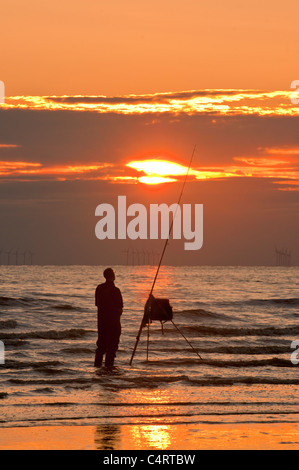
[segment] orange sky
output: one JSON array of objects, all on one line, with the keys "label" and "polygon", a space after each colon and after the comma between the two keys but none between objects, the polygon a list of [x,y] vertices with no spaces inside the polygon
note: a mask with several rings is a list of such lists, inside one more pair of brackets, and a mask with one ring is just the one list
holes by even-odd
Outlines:
[{"label": "orange sky", "polygon": [[[114,0],[110,2],[100,0],[70,1],[12,0],[1,5],[1,58],[0,79],[5,85],[5,103],[0,105],[0,214],[5,223],[2,227],[0,249],[34,250],[39,263],[71,263],[94,264],[96,252],[103,262],[119,262],[127,245],[100,243],[94,236],[95,208],[101,202],[115,203],[116,194],[126,195],[129,201],[147,204],[161,200],[168,203],[176,201],[194,144],[197,148],[184,195],[184,201],[204,204],[204,246],[194,257],[182,254],[175,243],[170,245],[167,262],[193,264],[273,264],[273,246],[285,247],[294,252],[293,261],[298,264],[299,137],[298,131],[299,105],[292,103],[291,83],[299,79],[297,54],[299,1],[253,0],[242,2],[235,0],[205,2],[198,0]],[[166,160],[184,166],[178,173],[175,168],[158,172],[151,167],[141,168],[142,161],[154,159]],[[142,184],[162,179],[166,184]]]},{"label": "orange sky", "polygon": [[[235,164],[231,165],[200,167],[191,167],[188,172],[188,168],[170,161],[150,159],[151,160],[132,161],[122,165],[115,165],[108,163],[101,164],[93,163],[82,165],[57,165],[44,166],[40,163],[13,161],[0,161],[0,181],[29,181],[32,176],[37,180],[45,177],[49,181],[59,181],[76,180],[97,181],[101,180],[114,182],[135,184],[139,182],[147,184],[155,184],[175,182],[185,178],[187,171],[190,180],[213,180],[229,178],[268,178],[281,186],[276,188],[280,190],[299,190],[299,148],[289,149],[261,149],[262,158],[258,157],[234,157]],[[279,151],[279,156],[269,156],[268,153],[274,153]],[[126,167],[134,168],[136,172],[128,172]],[[293,151],[293,157],[289,157],[289,151]]]},{"label": "orange sky", "polygon": [[111,2],[95,0],[80,1],[74,0],[43,2],[36,0],[13,0],[1,3],[1,78],[6,84],[6,95],[99,94],[110,96],[131,93],[146,93],[209,88],[228,88],[275,89],[288,90],[291,82],[297,78],[297,55],[299,4],[297,0],[282,1],[270,0],[243,2],[236,0],[206,2],[191,0],[153,0],[149,1],[131,0],[115,0]]},{"label": "orange sky", "polygon": [[[42,116],[61,116],[65,135],[62,138],[61,145],[67,145],[69,157],[61,154],[61,147],[51,151],[50,161],[44,161],[43,153],[53,146],[53,142],[41,140],[35,135],[30,145],[21,146],[17,136],[11,141],[4,132],[0,150],[0,180],[5,181],[29,181],[33,179],[65,181],[70,180],[102,180],[117,183],[148,183],[175,182],[185,177],[187,161],[174,143],[174,135],[165,148],[165,133],[154,132],[155,140],[160,133],[156,148],[152,147],[153,139],[147,140],[138,138],[132,127],[126,129],[125,122],[129,123],[132,117],[149,128],[154,129],[162,119],[169,120],[168,132],[172,135],[171,127],[175,124],[196,122],[198,118],[205,120],[211,134],[219,128],[224,128],[217,151],[213,150],[214,135],[205,151],[202,147],[203,137],[199,127],[195,138],[200,140],[198,162],[194,164],[189,173],[189,179],[198,180],[210,180],[241,177],[272,179],[278,190],[299,191],[299,146],[296,139],[291,141],[290,127],[292,118],[292,135],[296,128],[296,124],[299,114],[299,106],[293,105],[291,101],[292,91],[276,91],[268,92],[226,89],[228,90],[208,90],[140,95],[128,95],[121,97],[89,96],[56,96],[52,97],[26,96],[7,97],[1,108],[8,116],[22,111],[27,115],[26,123],[39,112],[40,120]],[[73,147],[67,136],[70,113],[82,121],[81,132],[93,132],[85,122],[99,119],[107,130],[110,115],[114,121],[122,119],[122,139],[138,143],[138,151],[133,153],[127,150],[124,142],[118,158],[113,157],[114,150],[111,146],[108,154],[102,153],[101,140],[97,140],[94,151],[90,154],[88,149],[92,144],[88,138],[79,155],[75,156]],[[281,119],[279,131],[280,143],[275,140],[275,132],[272,136],[266,126],[274,126],[270,118]],[[227,157],[223,159],[223,150],[221,141],[228,139],[228,125],[231,121],[230,145],[231,149]],[[251,133],[257,140],[257,146],[250,149]],[[244,128],[242,123],[247,122],[246,126],[247,130],[240,140],[240,126]],[[183,138],[188,140],[189,131],[185,129],[180,131]],[[32,161],[34,149],[37,144],[42,147]],[[266,139],[263,145],[259,134],[265,135]],[[45,128],[46,134],[53,132]],[[251,129],[254,121],[255,130]],[[13,134],[14,123],[11,128]],[[238,135],[240,148],[238,149]]]}]

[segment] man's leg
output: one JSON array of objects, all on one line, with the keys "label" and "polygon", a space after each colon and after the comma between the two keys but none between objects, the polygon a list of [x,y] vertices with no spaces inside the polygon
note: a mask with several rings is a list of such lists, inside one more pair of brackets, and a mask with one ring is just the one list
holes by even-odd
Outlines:
[{"label": "man's leg", "polygon": [[98,339],[96,344],[97,346],[96,350],[95,355],[94,367],[101,367],[102,365],[103,357],[106,351],[106,338],[102,330],[98,335]]},{"label": "man's leg", "polygon": [[120,325],[117,325],[110,329],[109,333],[107,336],[107,345],[105,361],[105,366],[109,368],[113,367],[116,354],[118,348],[121,331],[121,329]]},{"label": "man's leg", "polygon": [[96,349],[94,364],[94,367],[101,367],[102,365],[103,358],[103,354],[99,353],[98,349]]}]

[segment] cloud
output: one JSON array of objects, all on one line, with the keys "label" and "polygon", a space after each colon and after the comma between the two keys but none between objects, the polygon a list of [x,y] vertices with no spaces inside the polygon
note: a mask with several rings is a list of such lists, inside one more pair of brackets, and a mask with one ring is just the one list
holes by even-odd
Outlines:
[{"label": "cloud", "polygon": [[292,91],[233,90],[220,90],[207,90],[161,93],[142,95],[130,95],[114,97],[98,96],[20,96],[8,97],[3,108],[10,109],[28,109],[76,111],[78,112],[87,111],[101,113],[134,114],[161,114],[166,113],[194,115],[205,114],[219,116],[246,115],[275,116],[275,115],[294,116],[299,115],[299,106],[294,106],[291,101]]},{"label": "cloud", "polygon": [[[129,162],[124,165],[107,163],[97,164],[93,162],[81,165],[76,164],[68,165],[45,166],[40,163],[8,161],[0,161],[0,179],[5,180],[26,181],[49,180],[66,181],[79,180],[83,181],[100,180],[109,181],[113,183],[120,183],[135,184],[139,182],[148,184],[171,183],[183,180],[188,172],[188,181],[197,180],[205,181],[232,178],[250,178],[271,179],[275,183],[284,184],[278,190],[295,190],[299,189],[299,168],[299,159],[276,157],[265,157],[258,156],[250,157],[234,157],[234,165],[192,167],[188,171],[188,167],[173,162],[160,159],[133,161]],[[288,188],[287,183],[292,186]]]},{"label": "cloud", "polygon": [[[158,159],[176,163],[187,168],[193,146],[197,143],[197,150],[188,180],[205,181],[238,178],[258,178],[280,183],[280,189],[286,189],[288,180],[293,191],[298,177],[299,138],[298,133],[298,110],[291,106],[288,92],[251,90],[202,90],[148,95],[117,97],[82,96],[30,97],[9,97],[10,104],[0,107],[0,176],[2,180],[25,181],[42,181],[99,180],[117,183],[135,184],[148,178],[148,173],[139,169],[129,168],[128,163],[134,161],[141,162]],[[185,175],[173,175],[170,170],[166,177],[169,183],[182,180]],[[213,108],[212,116],[206,111]]]},{"label": "cloud", "polygon": [[5,148],[5,149],[14,148],[20,147],[19,145],[11,144],[0,144],[0,149]]},{"label": "cloud", "polygon": [[94,179],[100,179],[99,175],[101,170],[109,168],[111,166],[109,163],[100,165],[98,164],[92,163],[88,165],[72,165],[50,166],[43,166],[42,163],[22,162],[12,161],[14,162],[0,161],[0,177],[5,180],[20,180],[24,181],[32,179],[37,179],[44,178],[56,180],[88,179],[90,178],[90,175],[95,174]]}]

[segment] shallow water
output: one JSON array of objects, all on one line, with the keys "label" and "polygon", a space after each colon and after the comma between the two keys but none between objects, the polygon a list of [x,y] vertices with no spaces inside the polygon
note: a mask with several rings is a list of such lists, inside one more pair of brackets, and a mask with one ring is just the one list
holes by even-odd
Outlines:
[{"label": "shallow water", "polygon": [[[154,266],[116,267],[116,284],[122,291],[125,306],[122,318],[122,335],[116,363],[120,370],[114,374],[99,374],[93,366],[97,328],[94,292],[96,285],[102,281],[103,268],[86,266],[0,266],[0,338],[5,347],[5,364],[0,364],[0,402],[2,427],[59,424],[151,424],[217,422],[237,423],[256,422],[297,422],[299,411],[299,387],[298,366],[291,361],[291,342],[299,339],[299,269],[295,267],[162,267],[154,292],[155,296],[169,298],[174,310],[174,322],[180,331],[167,321],[162,330],[159,321],[150,325],[149,360],[146,360],[147,329],[143,330],[132,366],[129,363],[142,317],[144,305],[150,290],[155,271]],[[200,355],[201,361],[181,334],[185,336]]]}]

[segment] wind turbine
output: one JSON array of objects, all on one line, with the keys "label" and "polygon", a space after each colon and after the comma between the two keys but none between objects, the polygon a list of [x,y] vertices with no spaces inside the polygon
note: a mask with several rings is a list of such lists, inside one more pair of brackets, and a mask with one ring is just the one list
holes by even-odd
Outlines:
[{"label": "wind turbine", "polygon": [[128,267],[129,255],[129,250],[127,249],[128,250],[123,250],[122,253],[126,253],[127,257],[126,255],[126,264]]},{"label": "wind turbine", "polygon": [[8,254],[7,255],[7,264],[10,265],[10,258],[11,250],[8,251],[4,253]]},{"label": "wind turbine", "polygon": [[34,264],[33,263],[33,259],[34,253],[30,251],[29,250],[30,258],[30,265]]}]

